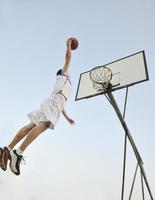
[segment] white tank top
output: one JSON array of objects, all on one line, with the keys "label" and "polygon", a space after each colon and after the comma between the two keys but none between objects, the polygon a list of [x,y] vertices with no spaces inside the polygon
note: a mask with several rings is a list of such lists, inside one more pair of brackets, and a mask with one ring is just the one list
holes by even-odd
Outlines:
[{"label": "white tank top", "polygon": [[54,85],[52,94],[56,94],[60,92],[61,92],[63,96],[67,99],[69,98],[71,91],[71,86],[70,77],[69,77],[66,75],[58,75],[57,78],[55,85]]}]

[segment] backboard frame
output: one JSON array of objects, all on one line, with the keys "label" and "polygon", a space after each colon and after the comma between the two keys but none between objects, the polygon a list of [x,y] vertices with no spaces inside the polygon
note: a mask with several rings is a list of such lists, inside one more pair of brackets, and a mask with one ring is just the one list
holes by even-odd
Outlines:
[{"label": "backboard frame", "polygon": [[[145,78],[139,81],[134,81],[136,82],[128,84],[118,87],[113,87],[111,91],[113,92],[114,91],[128,87],[133,86],[133,85],[141,83],[149,80],[149,77],[147,65],[146,58],[144,50],[137,52],[128,56],[124,57],[120,59],[118,59],[114,61],[107,64],[101,66],[106,66],[117,63],[117,62],[127,59],[131,57],[133,57],[139,54],[139,55],[142,54],[143,62],[144,62]],[[80,86],[82,76],[87,73],[90,73],[91,70],[88,70],[88,71],[81,73],[80,76],[77,89],[76,94],[75,101],[76,101],[89,98],[96,96],[101,95],[105,93],[107,92],[105,91],[101,91],[95,94],[93,94],[83,97],[78,97],[78,94]]]}]

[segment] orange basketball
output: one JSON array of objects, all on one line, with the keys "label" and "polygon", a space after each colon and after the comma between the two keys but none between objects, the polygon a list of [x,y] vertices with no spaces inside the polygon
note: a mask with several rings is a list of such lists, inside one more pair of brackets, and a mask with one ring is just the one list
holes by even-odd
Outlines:
[{"label": "orange basketball", "polygon": [[71,42],[71,49],[74,50],[78,48],[79,44],[78,40],[75,38],[73,38]]}]

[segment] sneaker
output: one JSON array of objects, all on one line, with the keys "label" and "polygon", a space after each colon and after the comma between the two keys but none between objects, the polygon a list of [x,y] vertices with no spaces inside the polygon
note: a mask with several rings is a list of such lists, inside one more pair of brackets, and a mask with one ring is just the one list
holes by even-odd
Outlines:
[{"label": "sneaker", "polygon": [[8,148],[6,147],[4,147],[3,150],[3,159],[4,169],[6,172],[7,168],[8,160],[10,160],[10,152]]},{"label": "sneaker", "polygon": [[0,166],[5,172],[7,169],[7,165],[8,161],[10,158],[10,152],[7,147],[2,148],[4,149],[0,148]]},{"label": "sneaker", "polygon": [[16,151],[17,150],[13,150],[12,152],[11,150],[10,157],[10,168],[12,172],[16,175],[20,175],[20,164],[23,158],[23,156],[18,155]]},{"label": "sneaker", "polygon": [[4,167],[3,156],[3,148],[0,148],[0,166],[4,171]]}]

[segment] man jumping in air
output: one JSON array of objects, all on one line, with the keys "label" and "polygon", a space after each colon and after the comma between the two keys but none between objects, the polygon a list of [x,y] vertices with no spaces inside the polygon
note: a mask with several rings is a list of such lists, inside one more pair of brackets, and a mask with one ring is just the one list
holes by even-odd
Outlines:
[{"label": "man jumping in air", "polygon": [[[27,125],[21,128],[17,133],[9,145],[2,148],[0,148],[0,166],[5,172],[7,169],[7,165],[9,160],[10,161],[10,165],[9,165],[12,172],[16,175],[20,175],[20,165],[21,161],[23,158],[23,153],[28,146],[42,133],[49,128],[53,130],[58,120],[61,113],[63,114],[63,115],[70,124],[74,124],[74,120],[69,117],[66,112],[64,108],[64,105],[70,95],[71,87],[70,77],[68,75],[69,66],[71,58],[71,44],[73,39],[74,41],[74,38],[69,38],[66,43],[67,47],[64,67],[63,68],[58,70],[57,73],[57,77],[55,85],[54,85],[52,93],[50,94],[48,98],[44,99],[40,106],[41,107],[37,110],[33,111],[28,114],[28,116],[31,122]],[[20,142],[23,138],[25,138],[24,139],[20,146],[16,149],[14,149],[15,145]]]}]

